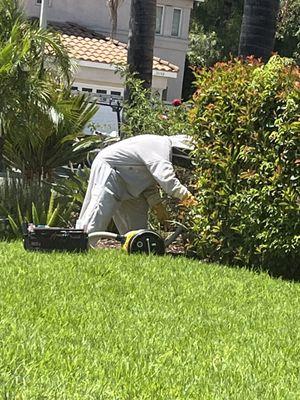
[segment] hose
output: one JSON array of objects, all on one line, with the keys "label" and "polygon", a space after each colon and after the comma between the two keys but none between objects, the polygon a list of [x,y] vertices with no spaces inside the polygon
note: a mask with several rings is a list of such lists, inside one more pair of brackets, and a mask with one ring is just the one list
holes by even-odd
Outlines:
[{"label": "hose", "polygon": [[98,231],[100,232],[95,232],[88,234],[88,237],[91,238],[97,238],[102,239],[100,238],[112,239],[119,240],[117,239],[121,236],[119,235],[114,233],[102,231]]},{"label": "hose", "polygon": [[174,232],[169,236],[165,239],[165,247],[168,247],[180,234],[184,231],[184,227],[180,225],[176,228],[175,232]]},{"label": "hose", "polygon": [[96,248],[96,243],[97,243],[99,239],[113,239],[118,241],[122,243],[124,243],[125,239],[125,236],[109,232],[101,231],[97,231],[99,232],[95,232],[88,234],[89,244],[90,247],[94,249]]}]

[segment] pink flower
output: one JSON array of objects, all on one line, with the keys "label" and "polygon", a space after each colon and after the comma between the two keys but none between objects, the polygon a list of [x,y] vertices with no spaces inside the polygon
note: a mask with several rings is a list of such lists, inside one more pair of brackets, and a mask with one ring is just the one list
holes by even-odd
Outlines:
[{"label": "pink flower", "polygon": [[181,105],[182,103],[181,99],[173,99],[172,104],[174,107],[177,107]]}]

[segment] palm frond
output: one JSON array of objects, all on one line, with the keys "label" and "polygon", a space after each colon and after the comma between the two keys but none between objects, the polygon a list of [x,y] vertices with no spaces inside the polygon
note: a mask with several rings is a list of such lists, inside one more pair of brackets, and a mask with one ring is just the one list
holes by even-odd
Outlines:
[{"label": "palm frond", "polygon": [[[82,95],[76,97],[62,93],[60,99],[54,93],[53,105],[48,107],[42,103],[35,103],[30,105],[31,113],[25,113],[21,111],[17,113],[7,129],[4,147],[4,157],[8,165],[19,169],[22,171],[31,171],[36,175],[41,177],[58,167],[69,164],[69,162],[78,163],[84,160],[88,152],[98,147],[102,141],[98,136],[84,136],[82,132],[86,125],[98,109],[93,103],[91,104],[86,96]],[[17,134],[15,132],[22,127]]]}]

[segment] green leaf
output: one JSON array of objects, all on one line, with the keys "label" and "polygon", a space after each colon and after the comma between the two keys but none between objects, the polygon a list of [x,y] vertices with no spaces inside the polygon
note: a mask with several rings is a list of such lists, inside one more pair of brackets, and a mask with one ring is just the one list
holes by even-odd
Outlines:
[{"label": "green leaf", "polygon": [[47,225],[50,226],[55,226],[57,222],[59,214],[59,210],[60,208],[59,203],[53,212],[50,218],[47,222]]},{"label": "green leaf", "polygon": [[32,221],[35,225],[39,225],[40,224],[40,220],[38,214],[35,204],[32,201]]},{"label": "green leaf", "polygon": [[13,232],[16,237],[20,236],[20,229],[19,227],[11,215],[8,215],[7,217],[8,219]]},{"label": "green leaf", "polygon": [[51,196],[50,194],[49,204],[46,220],[46,224],[49,225],[48,223],[50,220],[53,213],[54,206],[54,202],[55,198],[54,192],[55,191],[51,190]]}]

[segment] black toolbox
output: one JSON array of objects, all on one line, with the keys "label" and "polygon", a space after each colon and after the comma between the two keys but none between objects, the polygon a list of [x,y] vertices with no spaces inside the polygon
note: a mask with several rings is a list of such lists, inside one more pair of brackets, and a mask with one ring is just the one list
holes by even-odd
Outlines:
[{"label": "black toolbox", "polygon": [[24,249],[31,251],[46,251],[44,252],[59,251],[83,252],[88,250],[88,235],[85,231],[81,229],[61,228],[57,227],[37,226],[27,223],[23,225]]}]

